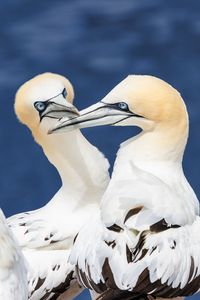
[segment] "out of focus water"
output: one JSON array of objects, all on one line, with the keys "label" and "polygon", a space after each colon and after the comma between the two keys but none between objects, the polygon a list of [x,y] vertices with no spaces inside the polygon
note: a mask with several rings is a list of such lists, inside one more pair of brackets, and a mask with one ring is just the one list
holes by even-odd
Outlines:
[{"label": "out of focus water", "polygon": [[[0,18],[0,143],[1,155],[0,162],[1,178],[0,182],[1,194],[1,206],[8,216],[17,212],[38,208],[50,199],[60,185],[60,181],[56,172],[49,164],[39,147],[34,143],[29,131],[17,122],[13,109],[13,100],[16,89],[26,80],[41,72],[50,71],[59,73],[68,76],[75,86],[76,94],[76,105],[81,109],[105,95],[113,86],[130,73],[155,75],[164,79],[180,90],[186,102],[190,116],[190,138],[185,157],[184,166],[187,175],[198,196],[200,196],[200,144],[199,140],[200,120],[200,2],[195,0],[175,0],[171,1],[159,0],[108,0],[95,1],[91,0],[47,0],[40,1],[36,0],[3,0],[1,3]],[[118,144],[134,133],[132,128],[103,128],[88,129],[85,133],[89,139],[101,149],[113,163]],[[88,299],[87,293],[78,299]],[[198,295],[189,299],[199,299]]]}]

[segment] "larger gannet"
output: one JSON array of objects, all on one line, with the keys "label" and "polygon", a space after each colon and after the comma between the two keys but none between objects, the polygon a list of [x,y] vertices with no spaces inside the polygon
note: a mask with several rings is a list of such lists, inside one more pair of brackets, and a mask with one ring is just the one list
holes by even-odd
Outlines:
[{"label": "larger gannet", "polygon": [[25,260],[17,243],[13,235],[8,226],[4,214],[0,208],[0,299],[9,300],[17,300],[15,299],[23,300],[27,300],[28,298],[27,270],[27,266]]},{"label": "larger gannet", "polygon": [[[18,214],[13,216],[8,219],[8,223],[33,270],[29,272],[29,296],[32,300],[41,299],[51,299],[49,297],[58,295],[68,289],[72,281],[73,284],[73,266],[67,263],[68,256],[75,237],[84,224],[98,209],[100,200],[109,182],[108,163],[104,156],[92,145],[86,140],[78,129],[65,135],[61,135],[51,136],[47,134],[50,127],[54,125],[57,120],[67,115],[69,118],[78,115],[78,112],[72,104],[74,94],[71,83],[65,77],[50,73],[46,73],[35,77],[21,86],[16,95],[15,106],[15,110],[18,117],[21,122],[29,127],[35,139],[42,147],[49,161],[55,166],[59,173],[62,181],[62,186],[52,199],[43,207],[36,210]],[[75,285],[75,296],[77,293],[77,285]],[[70,299],[72,293],[70,289],[70,298],[67,294],[67,299]],[[31,252],[28,250],[38,250]]]},{"label": "larger gannet", "polygon": [[182,160],[188,136],[188,116],[186,108],[181,96],[172,86],[157,78],[150,76],[137,76],[131,75],[121,82],[98,103],[83,111],[81,116],[68,121],[60,120],[51,132],[67,131],[69,127],[76,128],[95,126],[105,124],[127,126],[138,126],[143,130],[140,134],[122,143],[117,154],[111,181],[101,201],[101,213],[98,221],[91,222],[82,229],[77,238],[71,256],[71,261],[76,265],[77,273],[81,284],[102,294],[99,299],[134,299],[138,297],[144,299],[152,299],[151,297],[169,298],[192,295],[200,290],[200,230],[199,203],[195,194],[184,175],[182,167]]}]

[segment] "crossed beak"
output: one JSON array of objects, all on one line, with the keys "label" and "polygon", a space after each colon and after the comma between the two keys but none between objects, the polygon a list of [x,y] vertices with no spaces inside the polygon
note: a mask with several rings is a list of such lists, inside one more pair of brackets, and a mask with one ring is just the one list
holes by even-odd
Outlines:
[{"label": "crossed beak", "polygon": [[136,115],[129,111],[124,111],[120,109],[114,104],[106,103],[102,101],[99,102],[91,106],[86,109],[85,109],[80,112],[80,116],[73,118],[69,120],[64,118],[58,121],[54,127],[49,130],[48,134],[59,132],[63,132],[70,131],[74,129],[90,127],[105,125],[115,125],[120,122],[126,119]]},{"label": "crossed beak", "polygon": [[47,101],[45,109],[43,111],[39,112],[40,116],[40,121],[45,117],[61,120],[63,117],[72,118],[79,116],[79,112],[78,111],[72,104],[68,103],[65,105],[52,101]]}]

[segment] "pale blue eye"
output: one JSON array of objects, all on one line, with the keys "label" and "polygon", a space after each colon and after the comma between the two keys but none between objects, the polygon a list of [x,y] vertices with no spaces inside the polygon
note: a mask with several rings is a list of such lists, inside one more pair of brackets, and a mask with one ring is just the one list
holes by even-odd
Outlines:
[{"label": "pale blue eye", "polygon": [[63,97],[66,98],[67,96],[67,92],[65,87],[62,92]]},{"label": "pale blue eye", "polygon": [[40,112],[44,111],[46,107],[46,104],[45,103],[41,101],[38,101],[34,103],[35,108]]},{"label": "pale blue eye", "polygon": [[117,104],[120,109],[124,110],[128,110],[129,109],[128,106],[125,102],[120,102]]}]

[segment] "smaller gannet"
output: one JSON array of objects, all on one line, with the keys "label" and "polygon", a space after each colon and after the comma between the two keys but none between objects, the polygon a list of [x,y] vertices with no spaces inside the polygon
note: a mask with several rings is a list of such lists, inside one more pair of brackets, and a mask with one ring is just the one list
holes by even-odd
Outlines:
[{"label": "smaller gannet", "polygon": [[[8,223],[25,255],[30,265],[29,280],[29,297],[31,300],[44,299],[54,299],[67,290],[67,299],[71,299],[77,295],[77,282],[74,283],[74,267],[68,263],[68,258],[75,237],[84,224],[98,211],[100,200],[109,182],[108,163],[106,159],[99,150],[89,143],[84,137],[78,129],[65,135],[47,135],[49,129],[60,119],[65,115],[69,118],[79,114],[76,108],[72,104],[74,95],[73,88],[70,82],[62,76],[50,73],[46,73],[37,76],[30,80],[20,87],[16,95],[15,104],[15,110],[19,120],[27,126],[31,131],[37,143],[40,144],[50,162],[55,166],[59,173],[62,181],[62,187],[45,206],[36,210],[18,214],[8,218]],[[83,290],[78,287],[80,293]]]},{"label": "smaller gannet", "polygon": [[8,226],[4,214],[0,208],[0,299],[5,300],[27,300],[28,298],[27,270],[27,266],[25,260],[17,243],[13,236],[13,235]]},{"label": "smaller gannet", "polygon": [[111,180],[101,202],[101,212],[98,220],[94,220],[88,224],[80,231],[71,254],[71,262],[76,263],[77,275],[81,284],[102,294],[99,299],[148,299],[152,297],[171,298],[191,295],[198,292],[200,288],[200,228],[199,203],[195,194],[184,175],[182,167],[182,160],[188,136],[188,116],[186,108],[181,96],[175,89],[165,82],[152,76],[128,76],[98,103],[81,112],[81,116],[68,121],[62,118],[50,132],[66,131],[70,129],[102,125],[106,124],[124,126],[138,126],[143,130],[140,134],[128,140],[121,145],[117,155]]}]

